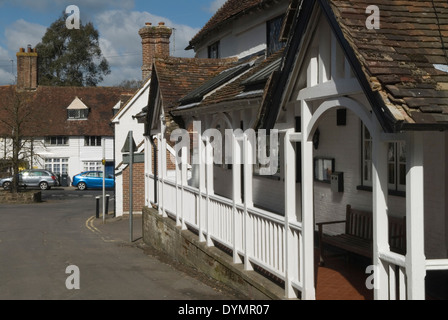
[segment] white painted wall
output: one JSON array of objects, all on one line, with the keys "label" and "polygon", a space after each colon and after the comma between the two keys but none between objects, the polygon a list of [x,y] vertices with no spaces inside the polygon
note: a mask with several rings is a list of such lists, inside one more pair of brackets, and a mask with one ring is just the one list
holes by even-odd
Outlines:
[{"label": "white painted wall", "polygon": [[199,47],[195,49],[195,56],[199,58],[208,58],[208,47],[217,41],[220,41],[220,52],[221,58],[232,57],[242,58],[260,51],[266,49],[266,22],[286,12],[289,1],[283,0],[267,9],[235,21],[222,30],[217,31]]},{"label": "white painted wall", "polygon": [[[128,133],[132,130],[134,139],[137,146],[144,141],[144,124],[139,124],[137,120],[132,117],[142,111],[143,108],[147,106],[149,97],[149,87],[150,81],[148,81],[121,110],[115,117],[113,121],[115,125],[115,154],[116,178],[115,183],[116,187],[115,198],[116,203],[115,216],[122,216],[124,212],[123,205],[123,177],[120,171],[126,167],[119,164],[124,160],[121,151],[128,137]],[[136,151],[141,151],[145,148],[143,144],[142,147]]]},{"label": "white painted wall", "polygon": [[[84,136],[74,136],[68,138],[68,144],[63,146],[49,146],[44,144],[44,138],[36,138],[33,143],[33,154],[34,152],[33,168],[40,169],[45,169],[45,159],[52,158],[69,158],[68,167],[68,172],[70,179],[70,183],[73,176],[84,170],[84,162],[91,161],[101,161],[103,153],[103,146],[98,147],[84,146]],[[113,137],[104,137],[106,144],[106,161],[113,161]],[[25,149],[30,149],[30,143],[27,143]]]}]

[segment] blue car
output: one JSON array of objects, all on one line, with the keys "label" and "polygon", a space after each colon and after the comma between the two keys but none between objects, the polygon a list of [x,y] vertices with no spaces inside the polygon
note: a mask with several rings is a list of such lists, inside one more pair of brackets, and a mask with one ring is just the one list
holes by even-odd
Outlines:
[{"label": "blue car", "polygon": [[[86,171],[74,176],[72,180],[72,185],[82,191],[88,189],[99,189],[103,188],[103,171]],[[114,188],[114,183],[115,183],[113,175],[108,175],[105,179],[105,185],[106,189],[110,189]]]}]

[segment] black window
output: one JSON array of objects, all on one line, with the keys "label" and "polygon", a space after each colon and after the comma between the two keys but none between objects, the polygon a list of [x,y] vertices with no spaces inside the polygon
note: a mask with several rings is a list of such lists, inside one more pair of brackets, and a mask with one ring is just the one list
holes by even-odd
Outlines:
[{"label": "black window", "polygon": [[87,119],[88,117],[88,109],[76,109],[72,110],[68,110],[68,119]]},{"label": "black window", "polygon": [[268,56],[276,52],[285,46],[285,42],[280,42],[280,35],[283,23],[284,15],[282,15],[267,22],[267,54]]},{"label": "black window", "polygon": [[101,143],[102,138],[99,136],[85,136],[85,146],[101,146],[102,141]]},{"label": "black window", "polygon": [[208,47],[208,58],[212,59],[216,59],[220,58],[220,53],[219,51],[220,45],[219,41],[214,43]]},{"label": "black window", "polygon": [[45,143],[46,145],[55,146],[63,146],[68,145],[68,137],[62,136],[55,136],[51,137],[46,137],[45,139]]}]

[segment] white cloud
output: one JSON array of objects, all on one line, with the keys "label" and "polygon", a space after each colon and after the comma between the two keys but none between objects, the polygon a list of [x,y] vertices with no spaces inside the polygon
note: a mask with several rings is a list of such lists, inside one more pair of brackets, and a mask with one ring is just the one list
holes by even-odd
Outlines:
[{"label": "white cloud", "polygon": [[209,8],[208,9],[212,14],[216,13],[224,4],[227,0],[216,0],[211,3]]},{"label": "white cloud", "polygon": [[41,25],[28,22],[22,19],[20,19],[12,24],[12,25],[6,28],[5,32],[6,40],[6,44],[9,50],[13,52],[17,52],[20,48],[24,48],[30,44],[33,48],[40,42],[47,29],[47,28]]},{"label": "white cloud", "polygon": [[13,84],[15,81],[15,75],[11,72],[15,72],[16,65],[14,59],[12,64],[11,61],[12,57],[9,54],[7,50],[1,47],[0,48],[0,85],[4,85]]},{"label": "white cloud", "polygon": [[[103,0],[90,5],[90,9],[96,7],[104,9],[97,12],[93,20],[94,24],[100,35],[100,44],[103,55],[109,62],[112,71],[100,85],[105,86],[117,85],[124,80],[141,80],[142,52],[141,39],[138,32],[148,21],[155,25],[164,21],[167,26],[174,29],[171,39],[170,51],[172,56],[181,57],[193,57],[195,52],[183,50],[188,46],[189,42],[199,30],[185,25],[177,24],[166,18],[154,15],[147,12],[129,11],[128,7],[133,6],[133,0],[122,1],[114,0]],[[29,44],[34,48],[40,41],[48,28],[38,24],[31,23],[22,19],[5,28],[5,49],[0,48],[0,60],[6,60],[15,59],[15,54],[21,47],[25,47]],[[0,85],[9,84],[14,78],[9,67],[0,67]],[[105,2],[108,6],[117,4],[120,10],[104,10]],[[90,1],[84,0],[77,3],[81,10],[81,19],[83,14],[82,4],[89,5]],[[36,1],[19,1],[19,5],[36,5]],[[43,0],[43,6],[50,4],[50,0]],[[68,1],[58,0],[57,4],[64,4]],[[7,58],[2,58],[2,49],[3,55]]]},{"label": "white cloud", "polygon": [[0,68],[0,85],[7,85],[14,84],[15,82],[15,76],[10,72],[6,71],[2,68]]},{"label": "white cloud", "polygon": [[165,22],[165,25],[174,29],[173,34],[170,40],[170,50],[172,56],[183,57],[192,57],[195,52],[183,50],[187,47],[190,40],[199,30],[183,25],[176,24],[168,19],[145,12],[118,10],[110,10],[102,13],[96,16],[95,22],[101,37],[100,43],[103,54],[109,62],[112,72],[105,80],[102,85],[115,85],[124,80],[141,79],[142,54],[141,39],[138,32],[147,22],[151,22],[155,26],[160,22]]},{"label": "white cloud", "polygon": [[[134,0],[98,0],[94,1],[88,0],[78,0],[74,3],[76,1],[70,0],[38,0],[40,1],[32,0],[15,0],[13,4],[18,7],[30,9],[41,12],[47,12],[56,8],[60,8],[60,13],[65,12],[66,7],[70,5],[77,5],[82,13],[84,11],[90,15],[93,15],[99,12],[103,11],[108,8],[116,8],[130,10],[135,6]],[[6,3],[6,0],[0,0],[0,5]]]}]

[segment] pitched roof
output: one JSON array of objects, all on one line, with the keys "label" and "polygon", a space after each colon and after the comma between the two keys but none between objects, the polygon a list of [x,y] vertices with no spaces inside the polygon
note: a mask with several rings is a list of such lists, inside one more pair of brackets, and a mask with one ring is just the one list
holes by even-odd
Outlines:
[{"label": "pitched roof", "polygon": [[276,2],[276,0],[228,0],[224,4],[205,25],[191,40],[186,50],[192,49],[201,41],[206,37],[211,34],[222,28],[230,21],[243,15],[248,14],[254,9],[258,8],[264,5],[272,2]]},{"label": "pitched roof", "polygon": [[[29,122],[24,133],[27,136],[39,137],[54,136],[113,136],[113,130],[109,124],[113,116],[113,108],[119,100],[127,101],[132,91],[120,88],[106,87],[51,87],[39,86],[35,91],[16,91],[15,86],[4,86],[0,88],[0,116],[1,120],[9,121],[11,114],[9,104],[15,99],[14,95],[20,95],[21,99],[26,102],[22,110],[23,113],[28,112],[27,115]],[[87,120],[68,120],[67,109],[77,96],[82,102],[82,103],[89,107],[89,115]],[[0,124],[0,135],[6,135],[10,134],[6,126]]]},{"label": "pitched roof", "polygon": [[[153,71],[151,79],[150,96],[147,117],[147,126],[153,122],[156,110],[156,91],[158,90],[163,108],[165,113],[167,125],[167,133],[175,129],[178,125],[171,116],[171,110],[179,105],[179,100],[190,92],[199,87],[222,71],[234,66],[237,60],[237,58],[215,59],[182,58],[170,57],[164,58],[156,58],[154,61]],[[149,134],[149,128],[146,126],[146,133]]]},{"label": "pitched roof", "polygon": [[444,0],[428,0],[410,1],[390,0],[385,3],[377,3],[380,15],[380,29],[366,29],[366,8],[373,2],[368,0],[330,0],[330,6],[346,40],[356,55],[371,86],[371,90],[379,92],[384,102],[399,123],[396,125],[412,128],[434,126],[448,126],[448,71],[442,71],[444,65],[448,70],[448,11],[448,2]]},{"label": "pitched roof", "polygon": [[164,59],[156,59],[154,65],[154,69],[156,73],[165,109],[168,110],[179,105],[179,100],[195,89],[198,88],[206,82],[225,70],[235,66],[237,58],[217,59],[180,58],[169,57]]},{"label": "pitched roof", "polygon": [[[303,0],[291,0],[290,10],[284,30],[290,33],[285,66],[282,77],[271,87],[275,101],[261,125],[268,128],[272,127],[278,112],[280,96],[291,68],[291,63],[300,47],[300,40],[306,29],[314,6],[319,5],[336,35],[375,113],[387,132],[416,129],[423,130],[448,130],[448,72],[442,70],[448,65],[448,23],[448,3],[444,0],[426,0],[412,1],[390,0],[386,2],[365,0],[318,0],[314,2]],[[380,29],[367,29],[366,21],[370,14],[365,9],[373,4],[378,5],[380,16]],[[291,19],[291,15],[295,15],[295,19]]]},{"label": "pitched roof", "polygon": [[240,101],[250,99],[257,97],[261,98],[264,93],[263,91],[269,78],[274,71],[280,68],[280,64],[283,53],[283,49],[267,58],[263,57],[258,59],[253,64],[250,69],[240,77],[234,80],[229,82],[218,90],[205,98],[198,107],[202,107],[206,106],[215,105],[219,103],[235,101],[239,100]]},{"label": "pitched roof", "polygon": [[82,100],[77,97],[75,97],[75,98],[72,102],[67,108],[67,110],[74,110],[89,109]]}]

